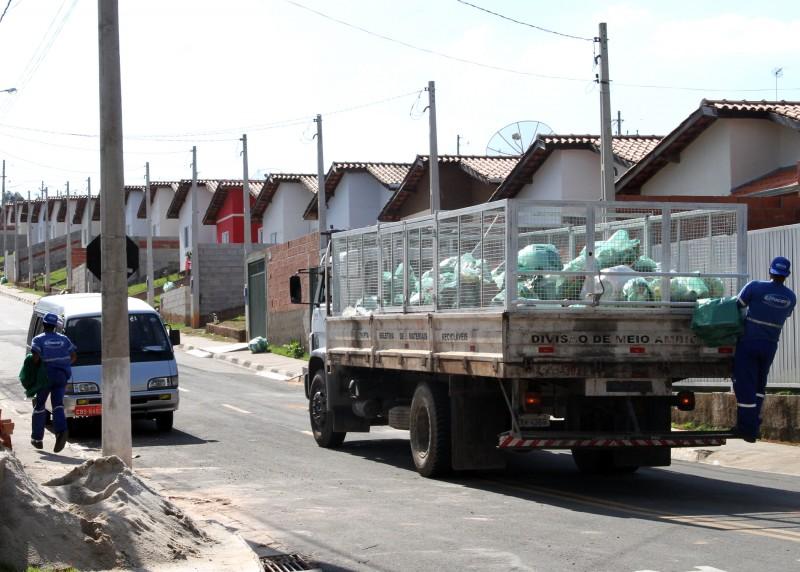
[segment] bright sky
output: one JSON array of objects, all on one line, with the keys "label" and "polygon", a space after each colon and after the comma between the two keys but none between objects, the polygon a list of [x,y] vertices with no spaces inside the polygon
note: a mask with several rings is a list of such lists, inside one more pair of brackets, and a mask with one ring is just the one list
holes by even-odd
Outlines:
[{"label": "bright sky", "polygon": [[[454,0],[120,0],[126,184],[143,184],[145,162],[150,161],[152,181],[191,178],[191,145],[197,145],[199,176],[207,178],[242,178],[239,136],[247,132],[251,178],[271,172],[317,172],[313,115],[323,113],[326,169],[331,161],[412,161],[416,154],[429,151],[425,87],[428,80],[436,80],[440,153],[456,153],[456,135],[462,135],[462,153],[483,154],[493,133],[509,123],[524,120],[543,121],[557,133],[599,133],[599,94],[594,83],[593,42],[553,35],[498,18]],[[596,37],[599,21],[608,22],[612,112],[622,111],[623,132],[666,134],[704,99],[775,99],[775,68],[784,68],[778,83],[778,99],[800,99],[800,5],[796,0],[703,2],[616,2],[513,0],[469,0],[475,4],[532,24],[580,37]],[[97,4],[94,0],[13,0],[0,26],[0,89],[17,87],[17,94],[0,93],[0,159],[6,159],[7,189],[25,194],[44,183],[52,193],[70,183],[72,192],[85,192],[88,176],[95,194],[99,187]],[[483,65],[475,65],[409,47],[405,44]],[[381,39],[351,26],[396,40]]]}]

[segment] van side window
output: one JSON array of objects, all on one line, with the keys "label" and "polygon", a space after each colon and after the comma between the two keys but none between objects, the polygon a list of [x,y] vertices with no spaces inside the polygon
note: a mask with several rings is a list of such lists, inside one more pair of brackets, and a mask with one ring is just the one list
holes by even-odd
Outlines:
[{"label": "van side window", "polygon": [[27,345],[30,347],[31,342],[34,337],[43,331],[42,320],[42,316],[36,313],[34,313],[31,320],[27,337]]}]

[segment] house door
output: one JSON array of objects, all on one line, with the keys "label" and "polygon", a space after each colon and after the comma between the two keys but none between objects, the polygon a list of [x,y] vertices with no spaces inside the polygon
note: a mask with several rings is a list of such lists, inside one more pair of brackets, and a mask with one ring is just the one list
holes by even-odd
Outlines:
[{"label": "house door", "polygon": [[248,309],[249,329],[251,338],[259,336],[267,337],[267,288],[265,266],[264,258],[248,263]]}]

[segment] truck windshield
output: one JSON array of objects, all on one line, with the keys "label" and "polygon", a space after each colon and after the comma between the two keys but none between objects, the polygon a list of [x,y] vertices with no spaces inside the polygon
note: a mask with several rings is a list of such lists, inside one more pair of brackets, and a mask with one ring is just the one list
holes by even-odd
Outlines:
[{"label": "truck windshield", "polygon": [[[130,346],[130,358],[131,362],[159,361],[173,359],[173,354],[164,329],[159,316],[155,314],[144,313],[128,315]],[[73,365],[99,365],[101,361],[102,333],[100,315],[68,319],[64,332],[77,347],[77,362]]]}]

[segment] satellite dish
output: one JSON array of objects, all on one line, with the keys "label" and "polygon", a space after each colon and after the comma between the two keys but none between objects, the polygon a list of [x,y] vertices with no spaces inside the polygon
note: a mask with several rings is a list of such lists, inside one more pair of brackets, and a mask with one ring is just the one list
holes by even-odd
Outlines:
[{"label": "satellite dish", "polygon": [[541,122],[532,120],[525,120],[511,123],[500,129],[492,136],[487,144],[486,150],[486,154],[492,156],[515,156],[522,155],[534,141],[539,134],[549,134],[554,132],[548,125]]}]

